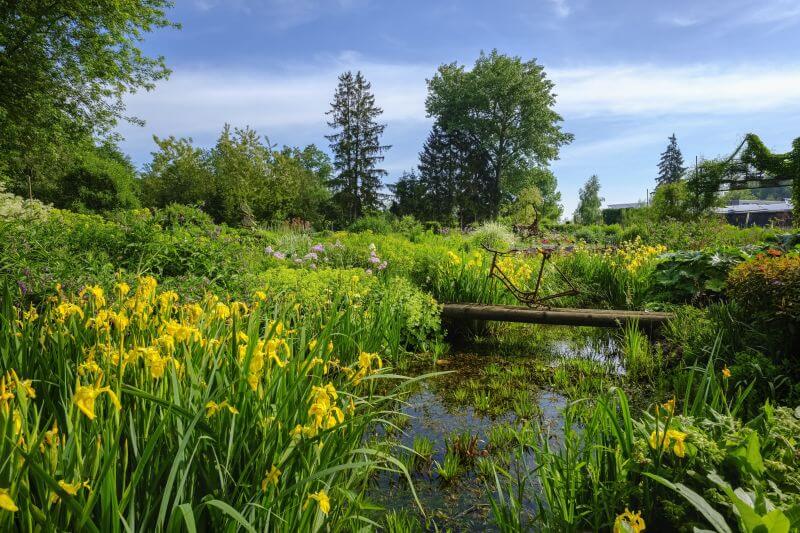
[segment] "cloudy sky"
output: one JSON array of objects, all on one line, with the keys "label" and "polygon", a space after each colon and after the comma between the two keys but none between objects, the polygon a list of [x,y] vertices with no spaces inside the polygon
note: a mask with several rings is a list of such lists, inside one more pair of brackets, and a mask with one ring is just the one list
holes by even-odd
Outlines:
[{"label": "cloudy sky", "polygon": [[192,137],[198,145],[212,146],[224,123],[253,127],[275,144],[326,146],[326,114],[339,72],[359,69],[371,81],[387,127],[384,141],[392,145],[384,163],[391,183],[405,170],[413,169],[431,122],[425,114],[426,81],[441,63],[472,64],[480,52],[493,49],[541,62],[556,85],[557,108],[575,139],[553,164],[568,215],[576,208],[578,187],[592,174],[598,174],[606,203],[636,201],[653,187],[657,161],[669,135],[675,133],[687,162],[732,152],[745,133],[756,132],[774,150],[787,150],[800,129],[800,0],[677,0],[666,2],[631,0],[426,0],[177,0],[170,17],[183,27],[149,35],[143,44],[147,53],[164,55],[174,74],[151,91],[128,97],[128,113],[147,121],[144,127],[122,124],[123,147],[140,167],[150,159],[153,135]]}]

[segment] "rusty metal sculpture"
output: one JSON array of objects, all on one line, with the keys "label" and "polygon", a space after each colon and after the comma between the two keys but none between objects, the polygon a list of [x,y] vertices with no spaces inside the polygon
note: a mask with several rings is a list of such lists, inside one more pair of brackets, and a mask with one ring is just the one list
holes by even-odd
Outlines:
[{"label": "rusty metal sculpture", "polygon": [[[489,277],[497,279],[511,292],[520,303],[532,308],[548,307],[545,302],[563,297],[576,295],[581,293],[553,260],[551,264],[564,282],[568,285],[569,289],[557,293],[541,296],[540,291],[545,267],[552,254],[559,251],[565,251],[570,252],[574,250],[573,246],[562,247],[558,245],[544,244],[525,249],[511,249],[507,251],[494,250],[484,245],[484,249],[493,254]],[[498,263],[498,257],[509,255],[542,255],[535,286],[534,291],[527,291],[517,287],[501,268]]]}]

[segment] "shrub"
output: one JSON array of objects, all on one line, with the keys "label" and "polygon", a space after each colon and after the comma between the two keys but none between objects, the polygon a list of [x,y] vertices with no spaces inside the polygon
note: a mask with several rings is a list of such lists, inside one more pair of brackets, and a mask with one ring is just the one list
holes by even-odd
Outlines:
[{"label": "shrub", "polygon": [[174,203],[163,209],[156,210],[155,215],[155,221],[165,228],[176,227],[189,227],[193,226],[203,229],[211,229],[214,225],[212,217],[197,207],[190,206]]},{"label": "shrub", "polygon": [[390,222],[384,215],[369,215],[357,220],[348,227],[349,231],[357,233],[371,231],[372,233],[384,235],[389,233],[393,230]]},{"label": "shrub", "polygon": [[474,230],[470,238],[470,243],[474,246],[486,246],[490,248],[503,250],[512,247],[515,240],[512,232],[504,225],[494,222],[485,222]]},{"label": "shrub", "polygon": [[[800,256],[759,254],[753,260],[742,263],[731,271],[728,278],[728,293],[732,300],[737,302],[754,323],[760,324],[774,332],[777,340],[781,340],[789,347],[797,340],[800,323]],[[781,253],[774,249],[773,254]]]}]

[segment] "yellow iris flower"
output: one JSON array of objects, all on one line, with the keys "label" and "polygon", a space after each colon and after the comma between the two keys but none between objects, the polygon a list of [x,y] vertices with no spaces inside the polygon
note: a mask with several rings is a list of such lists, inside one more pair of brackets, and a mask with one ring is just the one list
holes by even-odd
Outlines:
[{"label": "yellow iris flower", "polygon": [[99,387],[99,382],[95,385],[78,385],[73,396],[73,403],[92,421],[96,418],[95,409],[95,400],[102,394],[107,392],[112,402],[118,411],[121,409],[121,404],[116,394],[109,386]]},{"label": "yellow iris flower", "polygon": [[304,509],[307,508],[311,500],[317,501],[320,510],[323,514],[328,515],[330,511],[330,500],[327,493],[324,489],[317,492],[308,495],[307,500],[304,506]]}]

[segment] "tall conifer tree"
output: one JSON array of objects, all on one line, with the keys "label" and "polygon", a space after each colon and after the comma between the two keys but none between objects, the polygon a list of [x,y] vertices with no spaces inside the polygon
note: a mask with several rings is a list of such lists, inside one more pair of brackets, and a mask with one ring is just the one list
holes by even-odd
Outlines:
[{"label": "tall conifer tree", "polygon": [[669,138],[669,143],[665,151],[661,154],[661,158],[658,167],[659,171],[657,179],[658,185],[673,183],[679,181],[685,171],[683,156],[677,144],[676,137],[674,133]]},{"label": "tall conifer tree", "polygon": [[380,139],[386,126],[377,122],[377,118],[382,114],[382,109],[375,104],[375,99],[370,85],[359,70],[355,75],[349,71],[339,76],[339,82],[328,114],[330,118],[328,125],[337,132],[327,137],[334,155],[334,176],[329,184],[334,192],[333,200],[339,209],[339,213],[343,222],[351,222],[366,213],[379,207],[379,190],[381,186],[381,178],[386,175],[386,171],[376,166],[384,159],[382,155],[391,146],[381,144]]}]

